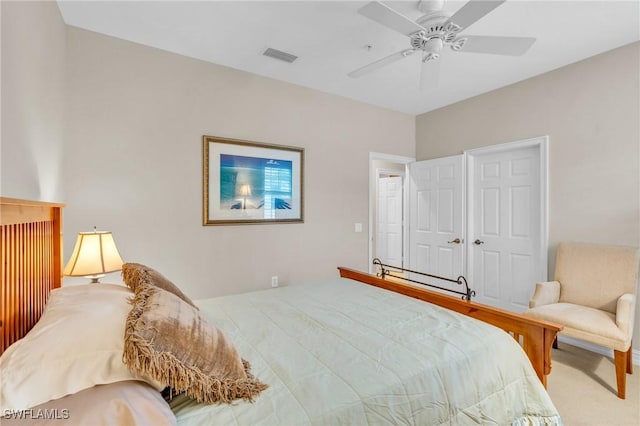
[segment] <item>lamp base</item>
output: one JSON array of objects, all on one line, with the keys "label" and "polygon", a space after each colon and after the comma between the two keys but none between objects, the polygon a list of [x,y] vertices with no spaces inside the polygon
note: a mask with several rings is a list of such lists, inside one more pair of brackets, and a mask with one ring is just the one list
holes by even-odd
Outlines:
[{"label": "lamp base", "polygon": [[91,279],[90,283],[93,284],[98,284],[100,283],[99,279],[105,276],[105,274],[100,274],[102,275],[88,276],[86,277]]}]

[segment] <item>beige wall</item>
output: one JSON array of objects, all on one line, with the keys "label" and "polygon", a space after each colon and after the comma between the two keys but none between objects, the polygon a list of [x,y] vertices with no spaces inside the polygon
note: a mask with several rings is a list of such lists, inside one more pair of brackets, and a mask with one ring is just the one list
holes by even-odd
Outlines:
[{"label": "beige wall", "polygon": [[[64,179],[67,207],[65,214],[65,253],[71,253],[75,232],[98,228],[112,230],[124,260],[148,263],[179,283],[190,296],[198,298],[270,287],[270,276],[278,275],[283,285],[337,276],[337,265],[367,269],[368,175],[369,151],[411,156],[415,153],[415,117],[385,110],[334,96],[70,27],[68,33],[69,129],[66,140]],[[305,147],[305,223],[295,224],[202,227],[202,138],[203,134]],[[365,232],[354,233],[355,222],[363,223]],[[117,273],[106,278],[117,281]]]},{"label": "beige wall", "polygon": [[65,89],[64,84],[66,37],[66,28],[55,1],[33,2],[1,1],[1,96],[2,100],[0,152],[0,195],[8,197],[52,201],[62,201],[63,189],[61,179],[61,169],[63,145],[63,124]]},{"label": "beige wall", "polygon": [[[634,43],[536,77],[417,117],[416,126],[416,155],[419,160],[458,154],[464,150],[549,134],[549,242],[550,275],[553,275],[555,249],[559,241],[575,241],[640,246],[640,43]],[[640,348],[640,309],[637,309],[634,347]]]}]

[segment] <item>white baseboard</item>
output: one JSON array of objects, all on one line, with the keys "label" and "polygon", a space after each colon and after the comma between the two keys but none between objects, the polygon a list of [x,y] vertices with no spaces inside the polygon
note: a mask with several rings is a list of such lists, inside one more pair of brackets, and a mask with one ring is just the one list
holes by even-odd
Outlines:
[{"label": "white baseboard", "polygon": [[[613,350],[605,347],[586,342],[581,340],[566,336],[562,335],[558,335],[558,341],[562,343],[566,343],[607,357],[613,358]],[[640,349],[633,349],[632,354],[632,363],[635,365],[640,365]]]}]

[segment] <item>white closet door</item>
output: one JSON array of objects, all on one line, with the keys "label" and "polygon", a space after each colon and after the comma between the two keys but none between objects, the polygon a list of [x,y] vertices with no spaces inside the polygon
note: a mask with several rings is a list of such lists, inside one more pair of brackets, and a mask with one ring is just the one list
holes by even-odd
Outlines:
[{"label": "white closet door", "polygon": [[468,243],[468,282],[476,292],[476,298],[478,302],[520,312],[527,308],[536,282],[546,280],[547,271],[546,258],[546,226],[545,222],[546,202],[542,192],[540,144],[521,147],[510,143],[507,150],[500,146],[468,151],[468,192],[469,196]]},{"label": "white closet door", "polygon": [[[464,178],[463,155],[417,162],[409,164],[409,220],[409,269],[455,279],[464,272],[464,233],[464,203],[463,188]],[[445,287],[460,290],[456,284],[437,283]]]}]

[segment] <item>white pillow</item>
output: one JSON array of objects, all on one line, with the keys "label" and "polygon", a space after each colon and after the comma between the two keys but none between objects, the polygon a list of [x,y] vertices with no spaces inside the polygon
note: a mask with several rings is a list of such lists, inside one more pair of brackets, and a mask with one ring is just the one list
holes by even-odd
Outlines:
[{"label": "white pillow", "polygon": [[40,320],[26,336],[9,347],[0,358],[0,410],[16,410],[29,408],[97,385],[142,378],[134,375],[123,362],[124,333],[126,319],[131,307],[129,300],[134,294],[124,286],[105,284],[89,284],[59,288],[53,291]]}]

